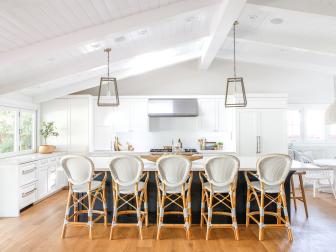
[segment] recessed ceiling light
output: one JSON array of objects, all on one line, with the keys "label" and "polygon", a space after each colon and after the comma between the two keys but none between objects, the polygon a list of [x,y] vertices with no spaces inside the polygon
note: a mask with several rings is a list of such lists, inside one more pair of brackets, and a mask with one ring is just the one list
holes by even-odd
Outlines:
[{"label": "recessed ceiling light", "polygon": [[118,42],[122,42],[126,40],[127,39],[123,36],[118,36],[120,37],[116,37],[114,40],[114,41],[120,43]]},{"label": "recessed ceiling light", "polygon": [[257,15],[253,14],[248,16],[250,20],[255,20],[259,17]]},{"label": "recessed ceiling light", "polygon": [[188,16],[190,17],[186,17],[185,20],[186,22],[190,23],[194,21],[196,19],[195,16]]},{"label": "recessed ceiling light", "polygon": [[279,24],[283,23],[283,19],[279,18],[274,18],[269,21],[273,24]]},{"label": "recessed ceiling light", "polygon": [[92,49],[93,48],[97,48],[96,49],[100,48],[100,44],[98,43],[93,43],[95,44],[91,44]]},{"label": "recessed ceiling light", "polygon": [[148,33],[148,30],[146,29],[142,29],[144,30],[140,30],[139,33],[138,31],[139,35],[144,35]]}]

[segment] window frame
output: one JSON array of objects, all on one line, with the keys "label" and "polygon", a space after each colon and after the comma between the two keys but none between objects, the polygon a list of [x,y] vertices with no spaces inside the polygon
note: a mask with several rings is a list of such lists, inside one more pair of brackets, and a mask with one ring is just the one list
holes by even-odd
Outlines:
[{"label": "window frame", "polygon": [[328,104],[289,104],[288,108],[288,112],[290,110],[298,110],[300,111],[301,121],[300,134],[300,138],[296,140],[294,140],[288,137],[288,142],[290,143],[306,145],[308,144],[315,145],[336,145],[336,138],[331,138],[329,133],[329,129],[327,125],[325,123],[324,126],[324,139],[322,140],[317,140],[309,139],[306,134],[306,130],[305,127],[307,122],[306,121],[306,111],[312,109],[317,109],[326,110],[328,106]]},{"label": "window frame", "polygon": [[[28,154],[36,152],[37,134],[37,110],[35,109],[24,109],[1,105],[0,106],[0,110],[7,110],[15,112],[15,116],[14,135],[14,151],[12,152],[0,153],[0,158],[13,157],[11,156]],[[32,113],[33,117],[32,124],[32,148],[28,150],[26,150],[20,151],[20,114],[21,112],[25,112]]]}]

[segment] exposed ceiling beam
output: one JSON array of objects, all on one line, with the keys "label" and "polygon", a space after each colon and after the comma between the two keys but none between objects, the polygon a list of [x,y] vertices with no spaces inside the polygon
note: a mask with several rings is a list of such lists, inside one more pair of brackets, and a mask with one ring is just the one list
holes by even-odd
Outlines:
[{"label": "exposed ceiling beam", "polygon": [[228,35],[235,20],[237,20],[247,0],[223,0],[219,9],[214,16],[211,26],[210,31],[210,37],[208,41],[204,46],[202,54],[199,65],[199,69],[208,69],[214,59],[222,46],[224,41]]},{"label": "exposed ceiling beam", "polygon": [[[237,53],[237,60],[254,63],[270,65],[288,68],[307,70],[331,74],[336,74],[336,54],[323,52],[304,49],[301,48],[284,46],[280,44],[275,44],[245,39],[237,39],[238,48]],[[216,57],[226,59],[232,59],[232,49],[223,48]],[[238,65],[238,73],[239,71],[239,63]]]},{"label": "exposed ceiling beam", "polygon": [[[200,49],[205,39],[204,38],[181,45],[174,48],[170,48],[156,52],[140,55],[139,56],[113,63],[111,68],[118,80],[120,80],[155,70],[187,61],[194,59],[199,58],[201,53]],[[49,89],[37,95],[33,96],[33,102],[39,103],[47,101],[55,98],[60,97],[76,92],[97,86],[99,83],[99,78],[105,69],[101,67],[98,67],[88,72],[82,73],[68,77],[53,81],[52,86],[56,86],[58,88]],[[60,82],[63,86],[59,86]],[[150,64],[147,62],[153,62]]]},{"label": "exposed ceiling beam", "polygon": [[30,58],[34,59],[54,51],[86,45],[93,42],[105,39],[113,35],[123,34],[124,33],[152,25],[174,17],[178,15],[185,14],[213,4],[218,3],[218,0],[188,0],[186,1],[180,2],[168,5],[161,8],[146,11],[138,14],[115,20],[109,22],[84,29],[48,40],[42,41],[38,43],[8,52],[0,54],[0,64],[3,65],[7,64],[10,65],[20,60]]}]

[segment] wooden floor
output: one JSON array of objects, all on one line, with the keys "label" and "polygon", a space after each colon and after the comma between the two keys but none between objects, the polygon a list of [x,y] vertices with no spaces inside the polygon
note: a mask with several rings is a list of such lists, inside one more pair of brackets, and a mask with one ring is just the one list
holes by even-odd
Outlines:
[{"label": "wooden floor", "polygon": [[205,231],[196,226],[192,226],[192,235],[191,240],[185,240],[185,232],[181,229],[162,229],[162,240],[155,241],[156,227],[153,225],[144,230],[144,241],[138,240],[136,228],[120,228],[115,233],[115,241],[108,240],[109,230],[100,225],[95,228],[94,240],[88,240],[88,230],[84,227],[70,227],[66,237],[63,241],[60,237],[66,199],[66,191],[63,191],[24,211],[20,218],[12,218],[0,219],[0,251],[102,251],[190,251],[268,251],[336,251],[336,202],[331,195],[322,193],[319,198],[313,199],[308,191],[309,219],[305,219],[304,210],[301,203],[297,213],[292,212],[293,216],[292,222],[294,235],[294,240],[292,244],[288,242],[285,230],[266,230],[265,241],[258,241],[258,230],[256,224],[247,229],[240,225],[240,241],[234,241],[232,230],[226,229],[212,230],[211,240],[205,241]]}]

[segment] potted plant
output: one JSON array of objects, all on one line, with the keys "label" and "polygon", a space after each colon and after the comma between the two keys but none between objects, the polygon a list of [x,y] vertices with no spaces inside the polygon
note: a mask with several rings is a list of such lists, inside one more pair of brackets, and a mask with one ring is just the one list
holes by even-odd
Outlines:
[{"label": "potted plant", "polygon": [[51,145],[48,145],[47,142],[48,137],[53,136],[58,136],[59,134],[54,124],[54,122],[42,122],[42,127],[41,125],[40,133],[44,140],[45,145],[40,145],[39,148],[39,152],[43,154],[48,154],[53,152],[54,150],[55,152],[55,146]]},{"label": "potted plant", "polygon": [[218,142],[217,144],[217,148],[218,150],[222,150],[223,148],[223,142]]}]

